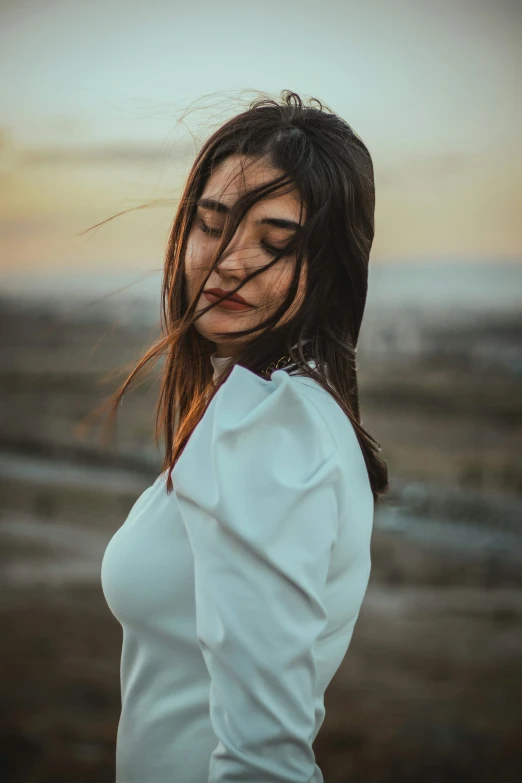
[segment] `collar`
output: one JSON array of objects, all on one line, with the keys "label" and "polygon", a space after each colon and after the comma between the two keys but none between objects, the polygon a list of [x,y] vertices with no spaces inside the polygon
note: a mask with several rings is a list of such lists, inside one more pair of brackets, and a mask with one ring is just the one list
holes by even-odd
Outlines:
[{"label": "collar", "polygon": [[[211,363],[214,369],[213,378],[215,384],[221,374],[226,368],[233,357],[218,357],[215,351],[210,357]],[[266,368],[265,373],[272,372],[276,369],[280,369],[289,364],[291,360],[288,356],[284,356],[275,362],[271,362],[269,366]],[[310,338],[303,340],[303,344],[309,342]],[[291,347],[296,348],[297,343]]]}]

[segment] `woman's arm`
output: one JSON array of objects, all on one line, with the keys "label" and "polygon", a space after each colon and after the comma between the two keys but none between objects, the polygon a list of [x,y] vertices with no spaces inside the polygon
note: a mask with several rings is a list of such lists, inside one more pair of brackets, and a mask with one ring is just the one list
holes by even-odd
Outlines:
[{"label": "woman's arm", "polygon": [[316,677],[315,644],[328,619],[322,599],[333,546],[337,536],[339,511],[336,490],[338,474],[337,450],[317,408],[304,397],[299,382],[283,372],[276,372],[268,383],[241,367],[236,367],[213,401],[189,441],[173,473],[176,496],[194,554],[198,640],[211,678],[210,717],[218,741],[210,759],[209,783],[308,783],[317,777],[311,738],[314,734]]}]

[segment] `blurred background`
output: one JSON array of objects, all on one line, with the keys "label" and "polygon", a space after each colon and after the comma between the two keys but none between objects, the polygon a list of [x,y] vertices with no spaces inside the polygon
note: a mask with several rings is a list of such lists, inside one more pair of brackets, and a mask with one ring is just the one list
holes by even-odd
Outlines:
[{"label": "blurred background", "polygon": [[[121,629],[102,598],[100,568],[105,547],[140,493],[156,479],[162,459],[152,437],[157,387],[153,381],[129,392],[121,406],[114,441],[104,446],[95,433],[83,439],[77,423],[105,399],[159,330],[159,295],[165,245],[178,198],[198,149],[210,133],[262,91],[277,97],[284,88],[321,99],[349,122],[369,147],[375,166],[377,205],[368,299],[358,350],[362,422],[379,442],[390,472],[391,491],[377,510],[372,544],[372,575],[351,646],[326,695],[326,718],[314,747],[326,783],[437,783],[441,781],[519,781],[522,773],[520,731],[522,636],[522,169],[520,80],[522,60],[522,5],[516,0],[437,0],[285,2],[222,2],[2,0],[0,11],[0,438],[0,617],[1,621],[0,772],[1,783],[113,782],[116,729],[119,717]],[[91,232],[86,229],[124,212]]]}]

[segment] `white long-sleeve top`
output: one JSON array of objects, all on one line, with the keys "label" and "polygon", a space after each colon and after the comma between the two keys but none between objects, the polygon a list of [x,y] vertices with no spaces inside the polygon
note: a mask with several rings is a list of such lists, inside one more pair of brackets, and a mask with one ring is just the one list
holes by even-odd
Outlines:
[{"label": "white long-sleeve top", "polygon": [[[123,629],[121,668],[121,711],[116,743],[116,783],[322,783],[323,778],[311,748],[324,718],[324,693],[347,651],[371,573],[370,546],[374,505],[366,467],[353,427],[336,402],[314,381],[278,370],[266,381],[237,364],[199,422],[173,471],[174,493],[167,495],[164,473],[140,495],[122,526],[113,535],[104,554],[101,576],[105,599]],[[219,371],[227,359],[216,362]]]}]

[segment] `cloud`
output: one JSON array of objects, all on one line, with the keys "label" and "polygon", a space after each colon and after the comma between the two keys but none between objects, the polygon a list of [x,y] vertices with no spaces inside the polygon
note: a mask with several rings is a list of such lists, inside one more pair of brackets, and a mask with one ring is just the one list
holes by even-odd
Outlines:
[{"label": "cloud", "polygon": [[170,148],[160,149],[156,145],[144,143],[131,145],[122,143],[108,145],[73,147],[48,147],[25,150],[20,153],[19,159],[22,164],[28,166],[42,164],[59,165],[100,165],[124,163],[122,164],[146,162],[153,158],[157,161],[168,161],[189,152],[190,148],[178,145]]}]

